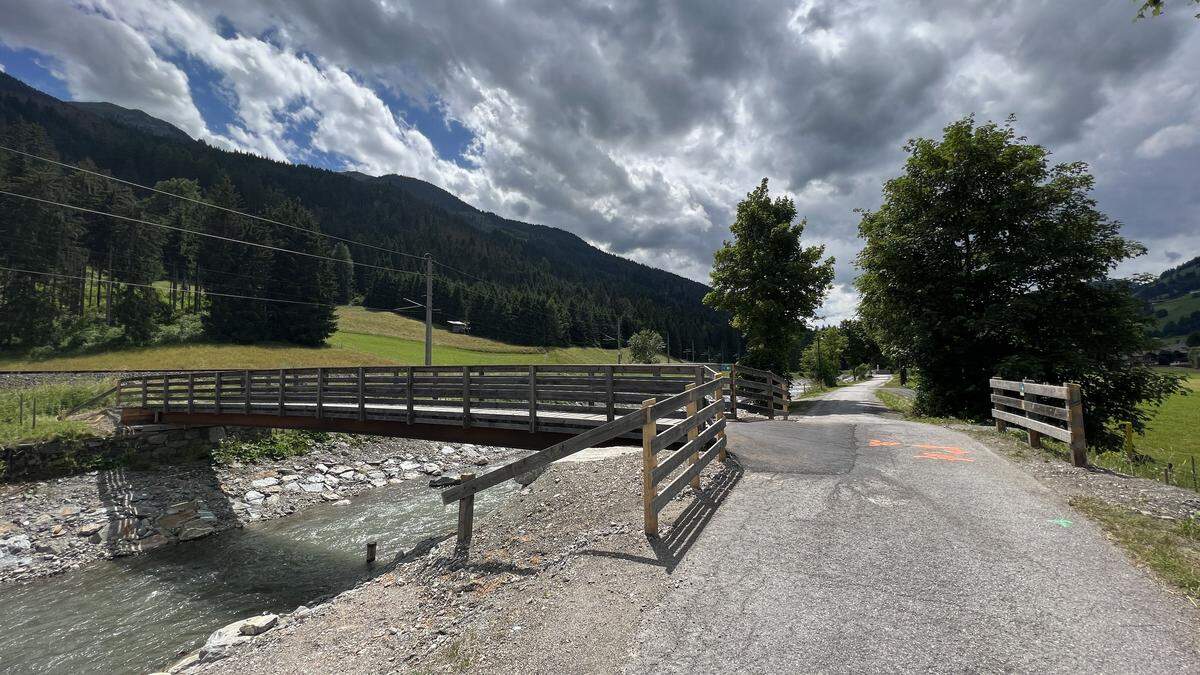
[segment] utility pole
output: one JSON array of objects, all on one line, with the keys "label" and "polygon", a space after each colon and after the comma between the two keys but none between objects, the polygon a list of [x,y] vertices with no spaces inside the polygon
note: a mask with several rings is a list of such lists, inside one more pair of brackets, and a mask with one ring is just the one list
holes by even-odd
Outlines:
[{"label": "utility pole", "polygon": [[425,308],[426,312],[425,325],[425,357],[424,361],[426,366],[432,365],[432,318],[433,314],[432,299],[432,277],[433,261],[430,253],[425,253],[426,271],[426,295]]}]

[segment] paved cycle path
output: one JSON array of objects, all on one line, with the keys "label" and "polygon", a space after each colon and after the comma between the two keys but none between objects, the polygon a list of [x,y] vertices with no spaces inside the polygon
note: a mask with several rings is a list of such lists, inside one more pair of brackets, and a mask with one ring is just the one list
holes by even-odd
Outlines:
[{"label": "paved cycle path", "polygon": [[630,672],[843,672],[914,671],[1200,672],[1195,610],[1140,570],[1093,525],[1029,475],[960,432],[894,418],[873,396],[883,377],[828,393],[799,419],[730,424],[728,436],[746,473],[673,573],[677,581],[662,603],[646,611],[626,669]]}]

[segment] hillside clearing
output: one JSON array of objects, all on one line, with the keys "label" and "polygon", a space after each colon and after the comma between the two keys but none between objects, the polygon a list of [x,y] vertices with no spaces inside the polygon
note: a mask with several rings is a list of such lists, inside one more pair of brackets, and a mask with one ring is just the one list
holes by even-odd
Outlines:
[{"label": "hillside clearing", "polygon": [[[388,312],[366,310],[358,307],[341,307],[338,312],[339,329],[322,348],[275,343],[262,343],[251,345],[205,342],[126,348],[101,352],[32,359],[20,356],[0,356],[0,370],[32,371],[191,369],[243,369],[380,365],[416,365],[424,362],[424,323]],[[554,364],[616,363],[616,350],[589,347],[544,348],[514,345],[434,328],[434,364],[451,365]]]}]

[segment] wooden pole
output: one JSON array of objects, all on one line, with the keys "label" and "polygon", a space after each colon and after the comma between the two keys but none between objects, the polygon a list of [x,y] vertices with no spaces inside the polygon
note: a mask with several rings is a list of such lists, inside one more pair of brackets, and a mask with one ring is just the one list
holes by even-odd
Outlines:
[{"label": "wooden pole", "polygon": [[251,403],[252,381],[249,370],[244,370],[242,378],[242,384],[243,394],[245,398],[244,405],[244,412],[248,415],[251,411]]},{"label": "wooden pole", "polygon": [[738,407],[736,383],[736,363],[731,366],[729,377],[730,387],[730,401],[731,415],[734,420],[738,419]]},{"label": "wooden pole", "polygon": [[371,563],[376,560],[377,546],[377,542],[371,541],[366,543],[366,562]]},{"label": "wooden pole", "polygon": [[316,408],[316,415],[318,419],[323,418],[323,394],[325,379],[325,368],[317,368],[317,375]]},{"label": "wooden pole", "polygon": [[537,428],[537,393],[536,388],[537,366],[530,365],[528,369],[528,380],[529,396],[528,406],[529,414],[529,431],[536,434]]},{"label": "wooden pole", "polygon": [[1027,430],[1028,438],[1028,443],[1031,448],[1040,449],[1042,448],[1042,435],[1040,432],[1033,430]]},{"label": "wooden pole", "polygon": [[614,379],[614,369],[611,365],[605,367],[606,403],[607,421],[613,421],[615,417]]},{"label": "wooden pole", "polygon": [[357,369],[357,392],[358,416],[360,421],[365,421],[366,417],[365,412],[365,391],[364,368],[360,365]]},{"label": "wooden pole", "polygon": [[[473,513],[474,493],[459,500],[456,551],[456,555],[464,556],[468,555],[472,536],[473,524]],[[466,473],[459,476],[460,483],[466,483],[475,478],[475,473]]]},{"label": "wooden pole", "polygon": [[221,409],[222,403],[222,395],[223,373],[218,371],[214,375],[215,408],[215,412],[219,415],[222,411]]},{"label": "wooden pole", "polygon": [[407,423],[411,426],[414,422],[414,367],[408,366],[406,371],[407,383]]},{"label": "wooden pole", "polygon": [[283,416],[285,412],[285,398],[286,376],[284,369],[280,369],[278,372],[277,408],[277,413],[279,416]]},{"label": "wooden pole", "polygon": [[425,253],[426,271],[425,336],[424,364],[427,366],[432,365],[432,329],[433,307],[432,288],[433,260],[430,253]]},{"label": "wooden pole", "polygon": [[[718,460],[722,462],[727,462],[727,445],[718,452]],[[716,417],[718,423],[725,420],[725,412],[723,406],[718,409]],[[719,387],[715,391],[716,400],[723,400],[723,387]],[[717,433],[717,442],[726,437],[725,429],[723,429]]]},{"label": "wooden pole", "polygon": [[[689,420],[697,415],[699,410],[697,401],[690,401],[686,407],[686,415]],[[698,448],[693,451],[687,462],[691,465],[698,463],[700,455]],[[692,427],[688,432],[688,438],[689,442],[697,438],[700,430],[696,427]],[[701,483],[699,473],[692,478],[690,485],[696,490],[700,489]]]},{"label": "wooden pole", "polygon": [[1081,389],[1080,385],[1076,383],[1066,383],[1069,416],[1068,425],[1071,436],[1070,445],[1073,465],[1079,467],[1088,467]]},{"label": "wooden pole", "polygon": [[470,388],[470,370],[469,366],[464,366],[462,372],[462,387],[463,391],[462,395],[463,403],[463,427],[469,427],[471,423],[470,420],[471,409],[470,402],[471,393]]},{"label": "wooden pole", "polygon": [[652,415],[652,406],[656,403],[656,399],[648,399],[642,402],[642,408],[644,416],[642,431],[643,439],[643,500],[645,533],[649,536],[658,537],[658,525],[657,514],[653,506],[653,500],[657,495],[652,473],[658,464],[652,449],[652,442],[656,434],[656,421]]},{"label": "wooden pole", "polygon": [[195,373],[189,371],[187,381],[187,398],[188,396],[187,410],[189,414],[194,412],[195,398]]},{"label": "wooden pole", "polygon": [[[994,420],[996,431],[1003,433],[1007,431],[1007,422],[997,418]],[[997,388],[993,388],[991,393],[998,395],[1003,395],[1003,391]],[[992,404],[998,407],[999,404]],[[997,374],[996,379],[1000,378]],[[1022,399],[1023,397],[1023,391],[1022,393]]]}]

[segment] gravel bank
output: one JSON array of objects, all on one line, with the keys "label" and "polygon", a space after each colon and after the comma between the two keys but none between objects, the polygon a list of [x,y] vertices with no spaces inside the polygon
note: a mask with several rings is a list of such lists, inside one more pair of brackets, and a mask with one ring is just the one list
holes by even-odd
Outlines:
[{"label": "gravel bank", "polygon": [[[453,559],[453,536],[403,557],[373,581],[342,594],[325,605],[282,617],[278,628],[248,640],[222,660],[191,666],[186,672],[300,673],[305,672],[614,672],[625,659],[643,612],[656,604],[674,583],[668,573],[695,532],[690,529],[729,483],[730,471],[715,463],[704,476],[705,490],[698,501],[688,488],[662,514],[664,535],[652,548],[642,531],[640,455],[626,454],[584,462],[559,462],[507,503],[476,522],[471,557],[465,562]],[[672,533],[668,525],[677,519],[690,525]]]}]

